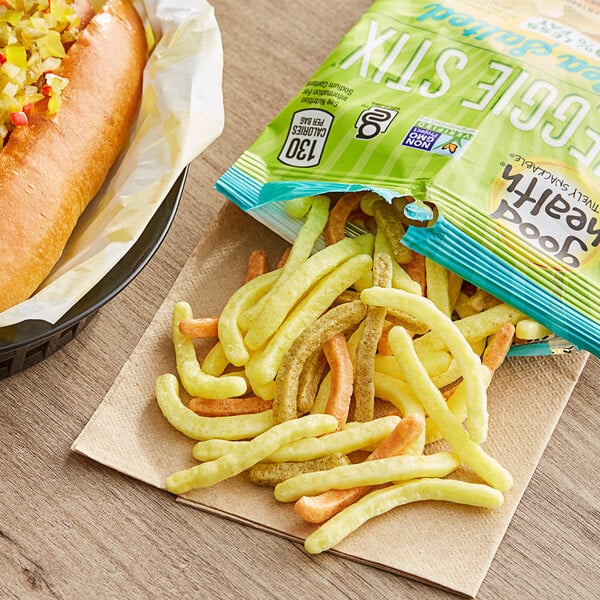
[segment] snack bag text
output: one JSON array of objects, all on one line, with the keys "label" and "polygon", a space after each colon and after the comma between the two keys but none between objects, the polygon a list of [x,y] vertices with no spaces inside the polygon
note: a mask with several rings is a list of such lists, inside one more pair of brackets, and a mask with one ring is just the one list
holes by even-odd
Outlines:
[{"label": "snack bag text", "polygon": [[[600,199],[599,193],[600,159],[600,40],[596,35],[518,7],[482,5],[470,0],[440,2],[376,0],[285,108],[219,180],[216,188],[252,215],[291,241],[301,224],[287,214],[281,201],[317,194],[374,191],[389,201],[403,201],[405,214],[414,221],[402,234],[402,243],[527,314],[555,335],[516,351],[523,353],[565,352],[574,346],[600,355]],[[365,233],[360,223],[349,223],[346,233],[351,236]]]}]

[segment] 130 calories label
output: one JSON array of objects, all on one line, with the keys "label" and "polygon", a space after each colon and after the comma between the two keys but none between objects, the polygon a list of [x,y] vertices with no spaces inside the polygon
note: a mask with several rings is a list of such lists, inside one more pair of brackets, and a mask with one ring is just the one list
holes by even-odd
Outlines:
[{"label": "130 calories label", "polygon": [[325,146],[334,118],[329,112],[319,109],[305,109],[294,112],[285,142],[278,156],[279,161],[289,166],[302,168],[313,167],[319,164],[322,157]]}]

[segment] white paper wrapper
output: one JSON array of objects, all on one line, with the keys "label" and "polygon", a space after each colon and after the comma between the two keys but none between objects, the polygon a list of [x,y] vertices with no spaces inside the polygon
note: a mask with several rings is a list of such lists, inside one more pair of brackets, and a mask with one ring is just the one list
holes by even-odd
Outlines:
[{"label": "white paper wrapper", "polygon": [[223,58],[220,32],[211,5],[204,0],[135,0],[135,5],[156,42],[145,69],[143,98],[129,144],[113,168],[103,187],[81,217],[60,261],[40,289],[28,300],[0,314],[0,328],[32,318],[54,323],[103,278],[131,248],[140,236],[183,169],[222,133],[224,121],[222,78]]}]

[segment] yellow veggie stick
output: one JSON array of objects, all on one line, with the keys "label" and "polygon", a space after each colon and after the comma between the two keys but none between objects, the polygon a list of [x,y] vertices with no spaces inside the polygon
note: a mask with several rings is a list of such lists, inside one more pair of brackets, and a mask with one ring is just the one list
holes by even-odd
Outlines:
[{"label": "yellow veggie stick", "polygon": [[[431,329],[444,343],[450,350],[463,376],[467,398],[468,417],[467,421],[470,437],[477,442],[483,442],[487,436],[488,420],[486,389],[483,379],[480,359],[473,351],[466,340],[450,318],[445,315],[428,299],[409,294],[400,290],[377,288],[372,288],[361,293],[361,299],[367,304],[371,305],[388,306],[409,312],[428,324]],[[397,328],[391,330],[388,336],[390,343],[392,334]],[[399,360],[403,360],[402,354],[394,353]],[[412,381],[405,376],[405,380]],[[417,349],[417,340],[414,345]]]},{"label": "yellow veggie stick", "polygon": [[[467,417],[467,410],[466,397],[464,383],[460,382],[449,397],[446,403],[448,408],[455,416],[458,421],[462,423]],[[443,437],[434,421],[430,417],[426,417],[426,438],[425,443],[430,444],[443,438]],[[491,371],[484,369],[484,379],[488,386],[491,380]]]},{"label": "yellow veggie stick", "polygon": [[[373,249],[373,235],[365,234],[352,239],[348,237],[342,245],[332,250],[324,249],[310,257],[303,263],[297,265],[295,273],[288,267],[274,286],[272,290],[240,316],[240,327],[248,331],[255,330],[245,342],[257,350],[266,342],[266,338],[260,343],[252,337],[256,335],[261,335],[260,327],[266,327],[272,330],[266,337],[273,334],[280,323],[275,328],[270,320],[281,322],[299,298],[324,275],[344,261],[344,254],[346,259],[359,253],[371,254]],[[295,285],[290,287],[289,282],[291,276]],[[292,247],[300,243],[297,238]]]},{"label": "yellow veggie stick", "polygon": [[359,486],[371,486],[423,477],[443,477],[454,471],[460,466],[461,462],[457,454],[446,452],[439,452],[434,454],[417,456],[402,455],[376,459],[338,467],[326,471],[307,473],[290,478],[277,485],[274,490],[275,498],[281,502],[292,502],[303,496],[313,496],[332,489],[348,489]]},{"label": "yellow veggie stick", "polygon": [[176,473],[168,477],[165,482],[166,489],[175,494],[182,494],[194,489],[208,487],[234,476],[256,464],[274,452],[277,448],[286,443],[305,437],[322,435],[334,430],[337,426],[337,420],[329,415],[310,415],[277,425],[258,435],[242,448],[237,448],[231,452],[215,460],[203,463]]},{"label": "yellow veggie stick", "polygon": [[551,331],[542,325],[530,319],[522,319],[516,323],[516,337],[522,340],[534,340],[546,337],[552,334]]},{"label": "yellow veggie stick", "polygon": [[[494,334],[503,323],[508,322],[515,324],[524,318],[523,313],[505,304],[501,304],[481,312],[467,316],[453,322],[454,324],[462,334],[470,343],[480,340]],[[445,341],[433,332],[429,332],[415,340],[415,346],[419,354],[434,350],[442,350],[447,348]]]},{"label": "yellow veggie stick", "polygon": [[[310,206],[306,219],[299,230],[281,271],[277,289],[281,289],[289,277],[295,273],[308,258],[312,252],[316,241],[324,230],[328,218],[330,201],[326,196],[308,197]],[[255,305],[251,307],[241,316],[240,325],[243,329],[248,329],[254,319],[258,316],[271,294],[270,293],[262,298]],[[286,204],[288,211],[292,204]]]},{"label": "yellow veggie stick", "polygon": [[267,458],[269,462],[281,462],[309,460],[337,452],[346,454],[372,446],[387,437],[400,421],[398,415],[390,415],[385,417],[378,418],[366,423],[348,423],[345,430],[334,432],[318,438],[306,438],[281,447]]},{"label": "yellow veggie stick", "polygon": [[267,293],[279,276],[281,271],[275,270],[256,277],[245,284],[233,293],[230,297],[222,311],[219,319],[218,328],[219,339],[222,345],[225,354],[231,364],[239,367],[245,365],[249,359],[249,353],[243,342],[243,335],[239,325],[240,316],[248,307],[254,304]]},{"label": "yellow veggie stick", "polygon": [[[336,453],[346,454],[371,447],[378,444],[391,433],[400,421],[400,417],[393,415],[376,419],[367,423],[348,423],[345,429],[317,438],[305,438],[282,446],[264,460],[264,462],[301,462],[311,460]],[[221,439],[207,439],[196,443],[192,450],[193,458],[203,462],[213,460],[230,452],[236,448],[244,448],[250,443],[244,440],[236,441]]]},{"label": "yellow veggie stick", "polygon": [[353,287],[358,293],[367,288],[372,287],[373,283],[372,282],[372,274],[370,271],[365,273],[354,283]]},{"label": "yellow veggie stick", "polygon": [[218,438],[212,438],[203,440],[197,442],[192,449],[192,456],[197,460],[201,462],[206,462],[214,460],[229,453],[237,447],[243,447],[249,444],[249,440],[240,440],[236,441]]},{"label": "yellow veggie stick", "polygon": [[451,314],[453,313],[462,287],[463,280],[460,276],[456,274],[449,270],[448,277],[448,289],[449,299]]},{"label": "yellow veggie stick", "polygon": [[413,415],[424,416],[424,410],[420,401],[414,392],[411,386],[404,381],[396,378],[385,373],[375,372],[375,388],[376,396],[393,404],[400,412],[404,416]]},{"label": "yellow veggie stick", "polygon": [[[378,343],[381,336],[386,314],[386,307],[369,306],[365,317],[363,333],[357,346],[354,388],[355,406],[354,420],[359,421],[367,421],[372,420],[374,413],[374,406],[375,388],[374,384],[375,358]],[[373,285],[384,287],[390,287],[392,274],[392,260],[389,254],[375,254],[373,265]]]},{"label": "yellow veggie stick", "polygon": [[[419,361],[410,338],[402,328],[396,327],[390,333],[390,340],[396,356],[401,357],[402,368],[405,372],[405,378],[409,380],[416,394],[419,398],[425,410],[435,423],[445,439],[459,455],[463,461],[467,465],[485,481],[502,492],[508,490],[512,485],[512,477],[509,472],[490,456],[476,443],[472,439],[455,416],[449,409],[443,396],[430,379]],[[484,370],[479,368],[479,373]]]},{"label": "yellow veggie stick", "polygon": [[246,365],[246,373],[252,385],[256,384],[263,385],[274,380],[284,355],[289,349],[294,341],[304,330],[312,325],[320,315],[324,313],[343,290],[350,286],[363,274],[371,268],[372,259],[369,255],[361,254],[350,259],[320,280],[317,284],[296,307],[283,323],[264,349]]},{"label": "yellow veggie stick", "polygon": [[282,357],[276,380],[275,395],[273,400],[274,422],[277,423],[296,418],[297,414],[297,401],[299,378],[305,363],[313,352],[320,347],[325,341],[362,320],[366,313],[366,307],[358,301],[335,306],[321,316],[309,327],[305,329],[294,339],[289,348]]},{"label": "yellow veggie stick", "polygon": [[[375,371],[375,393],[377,397],[393,404],[401,413],[404,417],[409,416],[414,416],[424,419],[425,415],[423,406],[408,384],[389,375]],[[414,455],[422,454],[425,444],[425,430],[419,438],[410,448],[406,453]]]},{"label": "yellow veggie stick", "polygon": [[214,376],[221,376],[230,363],[223,350],[222,344],[219,340],[212,347],[206,355],[202,363],[202,369],[206,374]]},{"label": "yellow veggie stick", "polygon": [[193,340],[182,334],[179,329],[179,322],[184,319],[189,319],[193,318],[191,306],[186,302],[177,302],[173,309],[172,328],[172,335],[178,372],[182,381],[182,385],[190,395],[216,399],[233,397],[243,395],[247,389],[247,383],[245,379],[239,376],[227,377],[216,377],[205,373],[199,364]]},{"label": "yellow veggie stick", "polygon": [[306,473],[327,470],[340,466],[349,464],[350,460],[344,455],[340,453],[336,453],[308,461],[298,462],[274,463],[258,463],[251,467],[249,471],[249,478],[253,484],[264,486],[273,487],[291,477]]},{"label": "yellow veggie stick", "polygon": [[304,219],[309,211],[313,203],[314,197],[312,196],[306,196],[292,199],[285,202],[284,207],[286,213],[291,216],[298,219]]},{"label": "yellow veggie stick", "polygon": [[452,311],[450,303],[449,288],[449,273],[446,268],[426,257],[425,261],[426,267],[426,295],[437,307],[442,312],[448,317],[452,317]]},{"label": "yellow veggie stick", "polygon": [[473,309],[469,302],[470,297],[464,292],[460,291],[457,298],[454,308],[455,313],[462,319],[468,316],[475,314],[479,311]]},{"label": "yellow veggie stick", "polygon": [[247,348],[254,350],[261,349],[277,330],[298,301],[323,277],[335,269],[350,258],[359,254],[371,254],[373,243],[371,234],[367,234],[354,238],[346,238],[315,253],[303,263],[285,280],[281,278],[275,283],[264,303],[260,312],[252,322],[244,338],[244,342]]},{"label": "yellow veggie stick", "polygon": [[331,390],[331,373],[327,372],[323,378],[318,388],[314,401],[310,410],[310,414],[317,414],[324,413],[329,397]]},{"label": "yellow veggie stick", "polygon": [[203,417],[196,414],[182,403],[179,394],[179,384],[174,374],[163,374],[156,379],[155,390],[156,396],[159,407],[166,420],[176,429],[188,437],[195,440],[204,440],[212,438],[219,438],[231,440],[237,440],[251,438],[262,433],[273,426],[272,410],[254,414],[219,417]]},{"label": "yellow veggie stick", "polygon": [[477,313],[499,304],[502,302],[492,295],[482,289],[478,288],[473,295],[469,297],[468,303],[471,308]]},{"label": "yellow veggie stick", "polygon": [[[303,519],[312,523],[321,523],[370,492],[373,486],[360,486],[342,490],[333,488],[315,496],[304,496],[297,500],[294,506],[294,512]],[[375,450],[369,454],[365,460],[372,460],[405,454],[419,437],[424,430],[425,425],[423,417],[410,416],[403,418],[391,434],[377,446]]]},{"label": "yellow veggie stick", "polygon": [[443,388],[457,381],[461,376],[461,371],[456,361],[453,358],[447,370],[437,375],[432,377],[432,381],[436,386],[439,389]]},{"label": "yellow veggie stick", "polygon": [[496,508],[502,505],[504,499],[502,494],[489,486],[456,480],[428,478],[407,482],[374,491],[334,516],[306,538],[304,546],[308,553],[317,554],[333,547],[366,522],[397,507],[413,502],[428,500],[445,501],[487,508]]},{"label": "yellow veggie stick", "polygon": [[[273,400],[275,395],[275,381],[271,381],[263,383],[262,382],[252,381],[248,380],[254,394],[263,399],[268,400]],[[247,366],[245,372],[246,378],[248,375]]]},{"label": "yellow veggie stick", "polygon": [[487,340],[486,338],[482,338],[482,339],[470,342],[469,343],[474,353],[481,357],[485,349],[487,344]]},{"label": "yellow veggie stick", "polygon": [[[505,323],[498,330],[498,332],[489,338],[489,343],[483,353],[482,362],[484,369],[484,377],[486,386],[489,386],[494,372],[501,366],[511,346],[515,331],[515,327],[510,323]],[[444,396],[448,398],[447,405],[450,410],[457,418],[461,423],[467,418],[467,409],[464,385],[461,381],[453,390],[448,390],[444,392]],[[442,438],[441,434],[431,419],[427,419],[426,428],[427,426],[426,438],[428,444]]]},{"label": "yellow veggie stick", "polygon": [[[453,362],[452,356],[446,350],[441,350],[418,355],[421,361],[431,378],[445,373]],[[397,361],[393,355],[381,355],[377,354],[375,358],[375,366],[377,371],[388,374],[399,379],[403,378],[402,372]]]},{"label": "yellow veggie stick", "polygon": [[374,203],[380,200],[382,200],[382,196],[374,192],[368,192],[363,194],[360,201],[360,207],[362,211],[367,215],[373,216],[374,213],[373,208]]}]

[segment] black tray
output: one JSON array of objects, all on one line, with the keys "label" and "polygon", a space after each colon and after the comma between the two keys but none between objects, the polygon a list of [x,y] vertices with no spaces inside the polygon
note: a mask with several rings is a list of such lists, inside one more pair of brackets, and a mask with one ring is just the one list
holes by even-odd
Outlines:
[{"label": "black tray", "polygon": [[161,245],[174,219],[183,191],[188,171],[186,166],[140,237],[129,251],[110,272],[56,323],[52,324],[39,320],[27,320],[11,326],[0,327],[0,379],[6,378],[39,362],[61,348],[78,334],[93,318],[98,310],[124,289],[144,268]]}]

